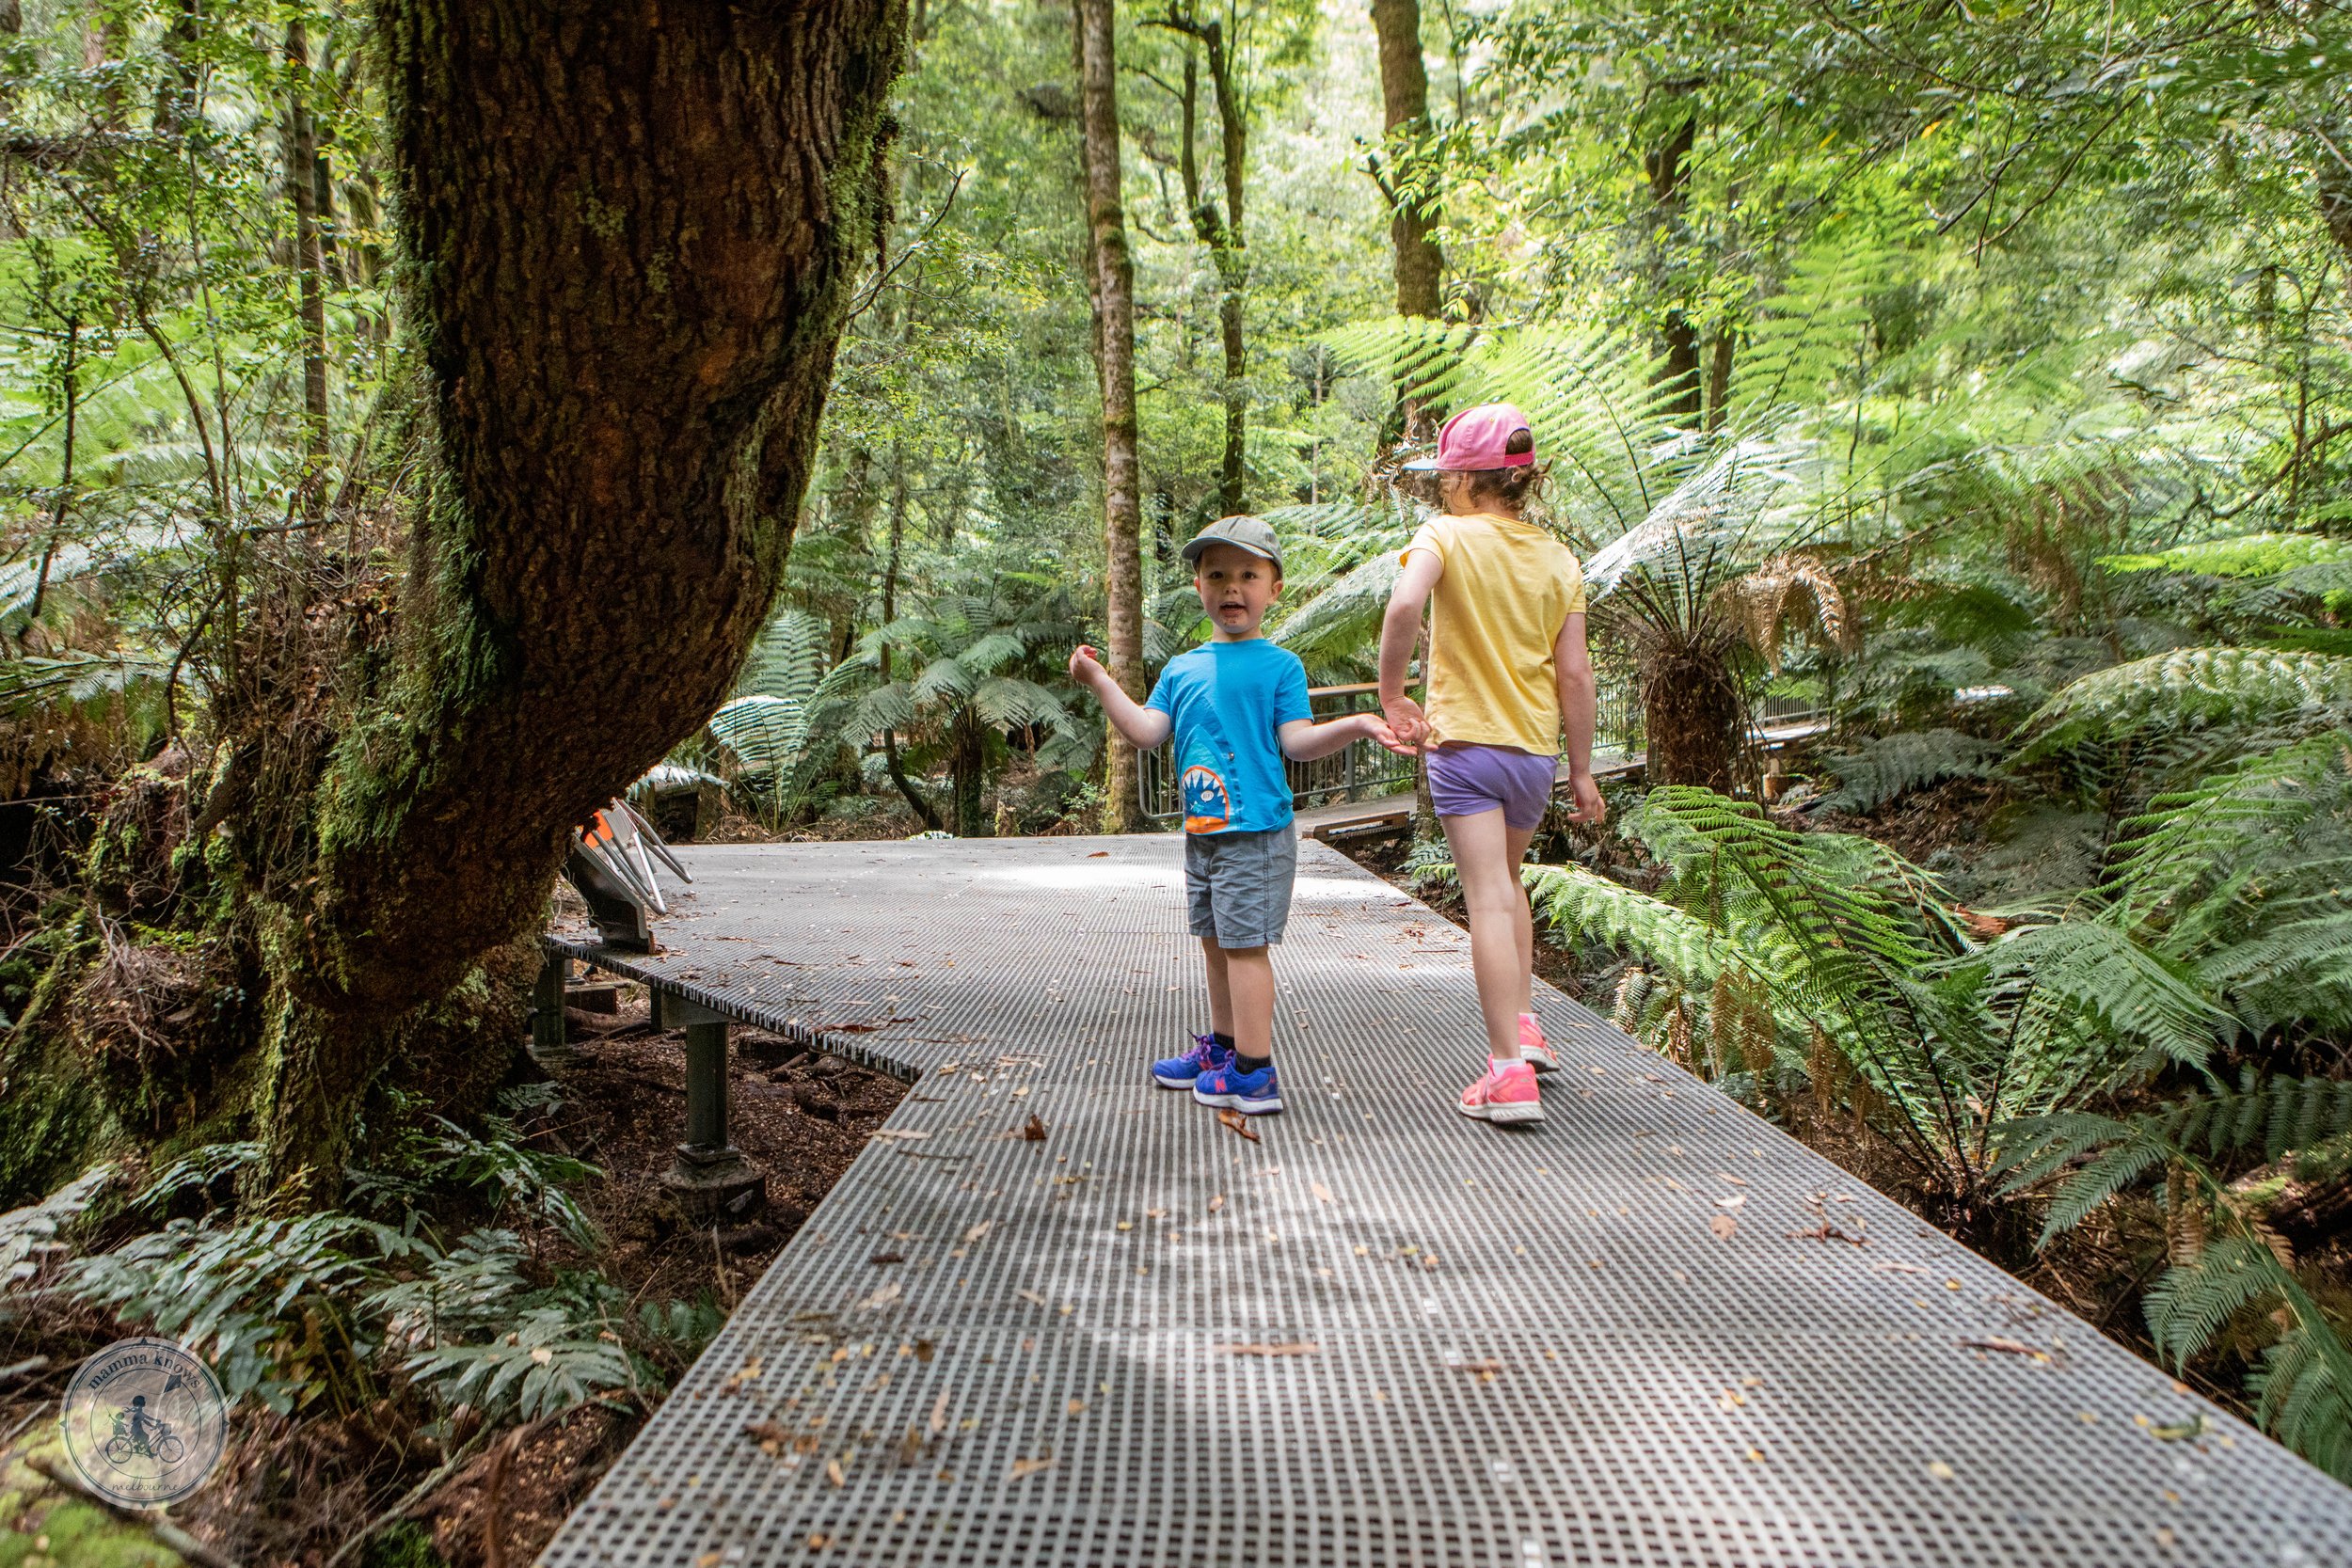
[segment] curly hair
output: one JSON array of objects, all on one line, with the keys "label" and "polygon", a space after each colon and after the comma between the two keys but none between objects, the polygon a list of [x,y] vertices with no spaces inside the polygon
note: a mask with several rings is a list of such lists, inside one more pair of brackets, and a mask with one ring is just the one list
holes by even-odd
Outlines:
[{"label": "curly hair", "polygon": [[[1517,510],[1541,499],[1548,475],[1543,465],[1529,464],[1500,468],[1463,470],[1469,477],[1471,500],[1501,500]],[[1531,432],[1523,429],[1513,432],[1504,447],[1509,453],[1533,452],[1534,442]]]}]

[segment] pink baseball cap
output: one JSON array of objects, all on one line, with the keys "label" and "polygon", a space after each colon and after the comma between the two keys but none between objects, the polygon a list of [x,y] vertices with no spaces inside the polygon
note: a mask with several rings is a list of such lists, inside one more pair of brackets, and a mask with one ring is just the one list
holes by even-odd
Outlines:
[{"label": "pink baseball cap", "polygon": [[1510,404],[1495,403],[1467,408],[1450,418],[1439,430],[1437,455],[1403,464],[1403,468],[1414,471],[1494,469],[1532,465],[1535,460],[1534,450],[1515,453],[1505,451],[1511,436],[1531,427],[1523,412]]}]

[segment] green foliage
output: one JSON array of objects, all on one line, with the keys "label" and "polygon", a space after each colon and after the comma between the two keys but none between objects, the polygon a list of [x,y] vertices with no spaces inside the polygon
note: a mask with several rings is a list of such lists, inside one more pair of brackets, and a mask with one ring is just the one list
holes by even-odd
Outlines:
[{"label": "green foliage", "polygon": [[797,808],[824,759],[825,744],[811,729],[815,703],[823,676],[826,628],[817,617],[798,609],[781,609],[763,629],[737,683],[737,694],[707,720],[707,734],[734,765],[736,784],[770,817],[782,817]]},{"label": "green foliage", "polygon": [[1954,779],[1989,777],[1994,770],[1993,760],[1999,749],[1995,744],[1954,730],[1938,728],[1931,731],[1900,733],[1867,740],[1856,752],[1826,754],[1822,763],[1838,781],[1838,787],[1817,800],[1820,808],[1863,814],[1915,789]]},{"label": "green foliage", "polygon": [[2116,745],[2125,740],[2179,729],[2226,727],[2243,732],[2260,726],[2311,729],[2342,724],[2352,712],[2352,658],[2288,651],[2226,647],[2200,647],[2176,650],[2116,666],[2076,680],[2033,714],[2024,728],[2032,736],[2018,757],[2024,762],[2078,745]]},{"label": "green foliage", "polygon": [[2300,567],[2352,562],[2352,544],[2320,535],[2263,532],[2182,545],[2155,553],[2117,555],[2104,559],[2100,564],[2118,572],[2167,571],[2227,578],[2274,577]]},{"label": "green foliage", "polygon": [[38,1275],[43,1255],[65,1249],[58,1237],[82,1215],[114,1180],[117,1174],[111,1166],[103,1164],[87,1171],[39,1202],[0,1214],[0,1284],[15,1285]]}]

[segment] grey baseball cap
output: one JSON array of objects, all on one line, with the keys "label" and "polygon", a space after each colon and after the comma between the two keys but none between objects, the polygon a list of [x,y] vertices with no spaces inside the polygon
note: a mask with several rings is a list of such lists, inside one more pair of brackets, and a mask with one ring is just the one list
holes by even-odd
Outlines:
[{"label": "grey baseball cap", "polygon": [[1244,514],[1221,518],[1208,525],[1184,546],[1182,552],[1184,561],[1195,563],[1211,545],[1225,544],[1236,546],[1272,562],[1279,568],[1282,563],[1280,547],[1274,529],[1261,518]]}]

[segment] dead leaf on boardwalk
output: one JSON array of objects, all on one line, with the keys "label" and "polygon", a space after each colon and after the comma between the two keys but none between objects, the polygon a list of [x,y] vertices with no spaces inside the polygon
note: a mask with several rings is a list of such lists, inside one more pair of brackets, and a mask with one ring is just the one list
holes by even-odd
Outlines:
[{"label": "dead leaf on boardwalk", "polygon": [[1735,1186],[1745,1187],[1750,1184],[1747,1180],[1732,1174],[1718,1171],[1717,1180]]},{"label": "dead leaf on boardwalk", "polygon": [[984,1239],[993,1227],[993,1220],[982,1220],[970,1227],[964,1233],[962,1239],[965,1243],[973,1243]]},{"label": "dead leaf on boardwalk", "polygon": [[1327,1205],[1335,1203],[1335,1197],[1327,1185],[1319,1181],[1311,1182],[1311,1192],[1319,1202]]},{"label": "dead leaf on boardwalk", "polygon": [[895,1280],[883,1285],[855,1304],[855,1310],[878,1310],[890,1305],[898,1299],[901,1293],[901,1284]]},{"label": "dead leaf on boardwalk", "polygon": [[778,1455],[792,1440],[793,1434],[778,1423],[771,1421],[765,1421],[745,1426],[742,1434],[755,1440],[762,1452],[772,1457]]},{"label": "dead leaf on boardwalk", "polygon": [[1021,1289],[1016,1291],[1017,1296],[1041,1307],[1048,1305],[1046,1297],[1041,1292],[1027,1289]]},{"label": "dead leaf on boardwalk", "polygon": [[885,1266],[902,1263],[906,1260],[904,1254],[893,1252],[879,1252],[869,1257],[869,1264],[876,1266]]},{"label": "dead leaf on boardwalk", "polygon": [[920,1429],[911,1425],[906,1430],[898,1449],[898,1461],[901,1467],[910,1466],[920,1462],[927,1443]]},{"label": "dead leaf on boardwalk", "polygon": [[879,1139],[909,1141],[927,1139],[932,1135],[929,1131],[905,1129],[882,1129],[875,1132],[872,1136]]},{"label": "dead leaf on boardwalk", "polygon": [[1746,1200],[1744,1195],[1734,1195],[1719,1197],[1716,1201],[1719,1206],[1727,1209],[1736,1209],[1743,1205]]},{"label": "dead leaf on boardwalk", "polygon": [[1737,1221],[1727,1214],[1718,1214],[1710,1219],[1709,1229],[1718,1239],[1728,1240],[1737,1230]]},{"label": "dead leaf on boardwalk", "polygon": [[1110,853],[1107,851],[1095,851],[1089,853],[1086,858],[1105,858]]},{"label": "dead leaf on boardwalk", "polygon": [[1224,1195],[1220,1194],[1213,1196],[1207,1206],[1208,1212],[1214,1213],[1219,1211],[1224,1205],[1226,1200]]},{"label": "dead leaf on boardwalk", "polygon": [[846,1477],[838,1459],[827,1462],[825,1473],[830,1483],[836,1489],[846,1488]]},{"label": "dead leaf on boardwalk", "polygon": [[1217,1114],[1218,1122],[1248,1141],[1261,1142],[1260,1136],[1245,1116],[1237,1111],[1230,1109],[1220,1109]]},{"label": "dead leaf on boardwalk", "polygon": [[1044,1141],[1047,1135],[1048,1126],[1040,1116],[1033,1113],[1024,1124],[1021,1130],[1022,1138],[1025,1141]]},{"label": "dead leaf on boardwalk", "polygon": [[948,1393],[944,1389],[938,1396],[930,1414],[928,1424],[930,1433],[934,1438],[944,1433],[947,1425]]},{"label": "dead leaf on boardwalk", "polygon": [[1964,1348],[2023,1356],[2041,1363],[2048,1363],[2051,1358],[2047,1353],[2029,1344],[2004,1336],[1989,1336],[1981,1338],[1963,1338],[1957,1342]]},{"label": "dead leaf on boardwalk", "polygon": [[1918,1265],[1909,1263],[1889,1261],[1874,1265],[1874,1272],[1915,1274],[1926,1274],[1930,1271]]},{"label": "dead leaf on boardwalk", "polygon": [[1462,1361],[1454,1364],[1454,1370],[1489,1378],[1504,1370],[1503,1364],[1498,1360],[1490,1359]]},{"label": "dead leaf on boardwalk", "polygon": [[1008,1481],[1018,1481],[1051,1467],[1056,1463],[1051,1455],[1033,1458],[1018,1458],[1013,1461],[1008,1475]]},{"label": "dead leaf on boardwalk", "polygon": [[1319,1344],[1310,1342],[1252,1343],[1219,1345],[1216,1349],[1220,1354],[1262,1357],[1285,1357],[1319,1354]]}]

